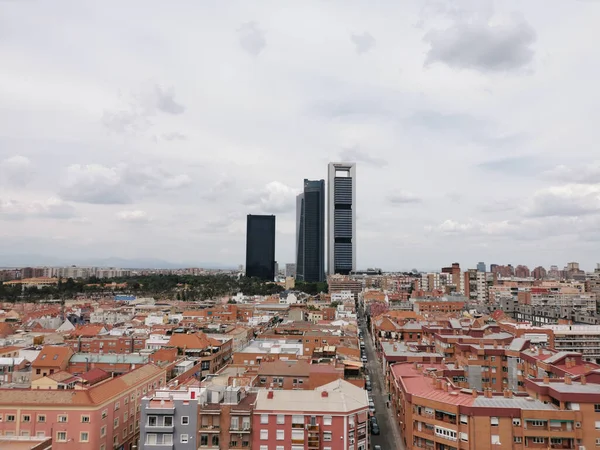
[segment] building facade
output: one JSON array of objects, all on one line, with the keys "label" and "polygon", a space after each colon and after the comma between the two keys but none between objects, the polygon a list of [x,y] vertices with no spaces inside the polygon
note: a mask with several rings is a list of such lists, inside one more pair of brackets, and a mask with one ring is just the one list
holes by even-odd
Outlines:
[{"label": "building facade", "polygon": [[356,165],[352,163],[330,163],[328,167],[328,275],[341,274],[346,275],[356,270]]},{"label": "building facade", "polygon": [[297,197],[297,230],[296,253],[297,257],[296,266],[296,276],[298,280],[309,282],[323,282],[325,274],[325,180],[310,180],[304,179],[304,192]]},{"label": "building facade", "polygon": [[276,275],[275,268],[275,215],[247,215],[247,222],[246,265],[246,276],[251,277],[255,277],[267,281],[273,281]]}]

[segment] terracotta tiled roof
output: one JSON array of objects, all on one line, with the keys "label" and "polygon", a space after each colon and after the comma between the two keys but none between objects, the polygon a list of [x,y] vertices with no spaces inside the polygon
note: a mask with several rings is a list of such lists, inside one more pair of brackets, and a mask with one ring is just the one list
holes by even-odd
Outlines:
[{"label": "terracotta tiled roof", "polygon": [[46,377],[60,383],[64,382],[72,378],[76,378],[71,373],[64,371],[59,371]]},{"label": "terracotta tiled roof", "polygon": [[199,332],[191,334],[180,333],[176,333],[172,335],[167,345],[169,347],[175,347],[189,349],[204,349],[212,346],[210,341],[203,332]]},{"label": "terracotta tiled roof", "polygon": [[73,353],[72,348],[65,346],[44,346],[41,352],[33,362],[31,367],[55,367],[57,368],[67,364]]},{"label": "terracotta tiled roof", "polygon": [[103,370],[99,368],[94,368],[89,371],[83,374],[79,377],[81,378],[89,383],[89,385],[93,385],[105,379],[110,378],[110,374]]},{"label": "terracotta tiled roof", "polygon": [[68,333],[72,336],[79,337],[95,337],[99,335],[105,327],[102,325],[87,324],[87,325],[80,326]]},{"label": "terracotta tiled roof", "polygon": [[8,323],[4,322],[0,322],[0,337],[4,338],[5,337],[10,335],[14,333],[13,327]]},{"label": "terracotta tiled roof", "polygon": [[279,376],[309,376],[310,370],[310,366],[307,362],[301,361],[295,362],[283,361],[277,360],[279,361],[267,362],[261,363],[258,371],[258,375]]},{"label": "terracotta tiled roof", "polygon": [[121,376],[96,385],[88,389],[76,390],[42,390],[20,389],[0,389],[0,407],[14,405],[42,405],[46,406],[67,405],[96,405],[101,404],[112,398],[123,394],[123,392],[138,385],[142,386],[153,378],[165,371],[151,364],[147,364]]}]

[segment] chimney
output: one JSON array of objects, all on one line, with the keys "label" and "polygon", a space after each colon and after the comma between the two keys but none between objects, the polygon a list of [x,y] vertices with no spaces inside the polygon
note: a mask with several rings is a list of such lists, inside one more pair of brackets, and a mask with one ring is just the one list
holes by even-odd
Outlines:
[{"label": "chimney", "polygon": [[472,394],[473,398],[477,398],[478,396],[477,390],[476,389],[472,389]]},{"label": "chimney", "polygon": [[545,384],[549,384],[550,382],[550,380],[548,375],[546,375],[545,377],[544,375],[543,382]]},{"label": "chimney", "polygon": [[273,399],[274,397],[274,392],[270,390],[269,392],[268,390],[267,398],[269,399]]},{"label": "chimney", "polygon": [[565,375],[564,380],[565,384],[570,385],[572,384],[572,379],[571,375],[567,375],[569,374]]},{"label": "chimney", "polygon": [[328,392],[325,390],[324,389],[321,393],[321,397],[325,398],[328,397]]},{"label": "chimney", "polygon": [[484,388],[484,394],[486,398],[492,398],[492,390],[490,388],[486,388],[485,390]]},{"label": "chimney", "polygon": [[504,394],[504,398],[510,398],[509,393],[511,392],[507,389],[504,389],[503,394]]},{"label": "chimney", "polygon": [[494,348],[497,349],[498,347],[498,342],[495,340],[493,344]]},{"label": "chimney", "polygon": [[586,377],[585,375],[581,375],[580,380],[581,385],[586,385],[587,382]]},{"label": "chimney", "polygon": [[484,343],[481,339],[480,342],[480,348],[484,349],[482,348],[484,348]]},{"label": "chimney", "polygon": [[442,387],[445,392],[448,392],[450,383],[449,383],[445,381],[442,382]]},{"label": "chimney", "polygon": [[442,389],[442,383],[441,379],[435,377],[434,382],[435,389]]}]

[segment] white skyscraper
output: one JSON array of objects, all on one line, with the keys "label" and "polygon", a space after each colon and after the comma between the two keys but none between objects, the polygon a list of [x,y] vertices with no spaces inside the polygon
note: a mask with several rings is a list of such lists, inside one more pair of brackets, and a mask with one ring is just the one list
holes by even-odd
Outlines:
[{"label": "white skyscraper", "polygon": [[356,269],[356,163],[328,163],[328,202],[327,206],[328,228],[327,250],[328,254],[328,274],[347,274]]}]

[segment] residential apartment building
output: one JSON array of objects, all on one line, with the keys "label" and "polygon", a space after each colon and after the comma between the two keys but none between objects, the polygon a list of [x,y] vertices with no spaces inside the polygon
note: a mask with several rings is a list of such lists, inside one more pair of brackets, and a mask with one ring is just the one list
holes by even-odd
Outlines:
[{"label": "residential apartment building", "polygon": [[0,432],[2,436],[40,437],[53,437],[53,450],[71,450],[75,448],[82,450],[131,450],[138,439],[140,413],[139,406],[141,397],[166,384],[166,370],[151,364],[147,364],[119,377],[101,380],[89,386],[76,389],[48,390],[18,389],[0,389]]},{"label": "residential apartment building", "polygon": [[[414,364],[397,364],[392,367],[393,378],[391,395],[392,403],[405,444],[415,449],[435,449],[494,450],[499,448],[526,449],[545,449],[549,448],[572,449],[595,448],[600,441],[596,436],[596,402],[600,402],[600,385],[592,385],[585,382],[577,384],[568,377],[563,380],[548,381],[526,380],[526,388],[529,395],[515,396],[509,389],[496,395],[488,388],[483,391],[457,387],[432,367]],[[594,379],[600,376],[594,373]]]},{"label": "residential apartment building", "polygon": [[368,403],[366,391],[340,379],[310,391],[284,390],[280,391],[260,390],[257,396],[252,422],[253,434],[252,445],[254,450],[297,450],[330,448],[332,450],[365,450],[369,449],[368,410]]}]

